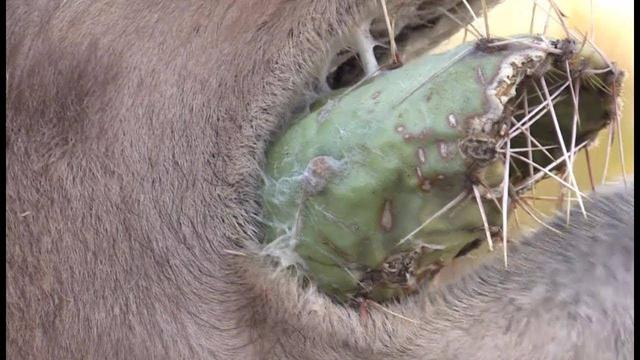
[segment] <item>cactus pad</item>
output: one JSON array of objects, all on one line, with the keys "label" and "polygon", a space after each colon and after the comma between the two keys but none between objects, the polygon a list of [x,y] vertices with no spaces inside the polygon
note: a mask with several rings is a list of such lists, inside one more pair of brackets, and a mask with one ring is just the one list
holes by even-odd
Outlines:
[{"label": "cactus pad", "polygon": [[[409,294],[470,245],[494,237],[499,240],[502,224],[501,191],[506,172],[513,195],[524,191],[546,176],[565,170],[570,158],[566,153],[590,140],[608,124],[617,108],[616,93],[621,74],[598,56],[568,40],[552,41],[534,37],[520,37],[511,41],[487,40],[464,44],[444,54],[423,56],[397,69],[380,74],[357,87],[334,95],[291,126],[268,150],[263,193],[266,253],[278,257],[284,266],[296,265],[323,291],[339,301],[347,301],[361,296],[381,301]],[[505,157],[510,150],[513,155],[505,169]],[[482,203],[486,225],[480,210],[478,202]],[[539,147],[531,151],[521,151],[529,146]]]}]

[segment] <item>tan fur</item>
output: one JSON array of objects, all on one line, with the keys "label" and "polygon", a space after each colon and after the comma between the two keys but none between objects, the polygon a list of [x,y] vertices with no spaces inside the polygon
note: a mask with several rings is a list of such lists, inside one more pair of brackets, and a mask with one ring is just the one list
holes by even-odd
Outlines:
[{"label": "tan fur", "polygon": [[[7,226],[7,340],[9,359],[384,359],[437,359],[592,358],[601,352],[626,359],[633,354],[633,278],[632,191],[591,203],[593,217],[569,230],[562,239],[543,231],[512,252],[509,271],[494,264],[438,293],[422,294],[388,308],[420,323],[417,324],[389,314],[372,305],[364,319],[354,310],[337,305],[312,290],[301,290],[295,281],[273,270],[253,255],[261,235],[259,198],[260,166],[265,145],[298,105],[308,100],[335,52],[344,46],[354,25],[381,14],[377,1],[313,0],[284,1],[130,1],[126,0],[7,2]],[[439,40],[456,29],[450,26],[432,37]],[[408,1],[388,1],[391,10]],[[227,250],[244,252],[247,256],[231,255]],[[429,6],[438,6],[448,1],[434,1]]]}]

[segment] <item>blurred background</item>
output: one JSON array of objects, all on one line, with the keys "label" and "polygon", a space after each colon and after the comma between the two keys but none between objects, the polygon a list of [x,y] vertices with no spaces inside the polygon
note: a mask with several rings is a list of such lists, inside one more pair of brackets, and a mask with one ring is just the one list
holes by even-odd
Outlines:
[{"label": "blurred background", "polygon": [[[624,169],[629,179],[634,172],[634,124],[633,120],[634,108],[633,96],[634,90],[633,47],[633,0],[556,0],[555,2],[565,15],[565,21],[570,28],[588,34],[590,39],[596,44],[609,59],[626,72],[626,77],[623,84],[623,105],[621,117],[623,140]],[[529,33],[533,18],[533,33],[541,33],[548,22],[546,34],[550,37],[563,38],[565,33],[547,0],[506,0],[489,11],[489,28],[492,36],[505,36]],[[589,154],[594,182],[598,185],[603,182],[604,168],[609,130],[601,131],[596,145],[589,150]],[[619,152],[619,140],[616,134],[610,157],[606,180],[608,184],[622,179],[623,166]],[[584,150],[577,157],[574,171],[580,188],[588,194],[591,188]],[[558,196],[561,187],[552,179],[547,179],[536,187],[536,196]],[[558,201],[550,200],[535,200],[535,207],[548,216],[557,209]],[[439,52],[457,46],[463,41],[464,31],[459,32],[433,52]],[[537,226],[521,209],[517,214],[520,222],[532,227]],[[482,32],[485,27],[484,20],[481,18],[473,24]],[[552,13],[551,19],[547,21],[547,13]],[[473,39],[469,34],[467,40]],[[532,11],[536,3],[535,13]]]}]

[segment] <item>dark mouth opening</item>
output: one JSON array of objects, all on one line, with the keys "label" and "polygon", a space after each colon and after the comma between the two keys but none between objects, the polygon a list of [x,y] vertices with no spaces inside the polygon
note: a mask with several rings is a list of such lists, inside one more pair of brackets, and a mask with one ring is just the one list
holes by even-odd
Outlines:
[{"label": "dark mouth opening", "polygon": [[[408,61],[431,50],[453,35],[464,26],[472,22],[473,17],[463,1],[452,4],[448,2],[419,1],[408,4],[402,4],[388,11],[394,21],[394,38],[398,52],[403,57],[402,61]],[[362,65],[361,55],[351,47],[346,47],[338,52],[331,62],[328,75],[324,79],[329,89],[336,90],[354,85],[366,75]],[[373,41],[373,52],[378,65],[392,64],[389,30],[384,17],[380,16],[372,20],[365,35],[370,36]],[[467,2],[476,14],[481,13],[481,2],[472,0]],[[489,0],[489,7],[497,2]]]}]

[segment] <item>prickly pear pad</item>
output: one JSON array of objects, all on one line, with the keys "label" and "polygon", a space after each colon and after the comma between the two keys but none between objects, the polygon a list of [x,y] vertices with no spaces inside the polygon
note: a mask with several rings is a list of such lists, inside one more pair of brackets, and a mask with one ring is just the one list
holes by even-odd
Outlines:
[{"label": "prickly pear pad", "polygon": [[[268,149],[263,196],[266,254],[277,257],[284,266],[297,265],[325,292],[341,302],[362,296],[380,301],[403,296],[416,290],[424,279],[428,279],[470,244],[499,235],[502,219],[497,199],[505,173],[505,144],[522,147],[531,142],[514,124],[517,114],[522,112],[522,97],[540,96],[527,104],[539,104],[539,117],[532,126],[525,117],[519,126],[537,135],[536,142],[546,153],[531,158],[539,168],[549,167],[548,173],[560,170],[564,165],[553,118],[558,118],[565,148],[575,148],[576,138],[579,144],[592,138],[609,121],[612,96],[594,91],[583,91],[591,101],[580,112],[582,125],[572,137],[574,104],[567,81],[549,77],[544,88],[552,93],[565,84],[563,93],[555,94],[555,112],[546,110],[543,91],[536,93],[538,80],[550,72],[570,66],[579,77],[578,70],[591,69],[590,59],[574,54],[575,47],[560,41],[549,41],[539,38],[522,38],[503,44],[486,41],[465,44],[444,54],[424,56],[398,69],[384,73],[347,92],[337,95],[321,107],[296,122]],[[513,190],[543,178],[525,160],[513,157],[508,174]],[[481,215],[479,199],[486,219],[486,225]],[[597,77],[604,84],[607,74]]]}]

